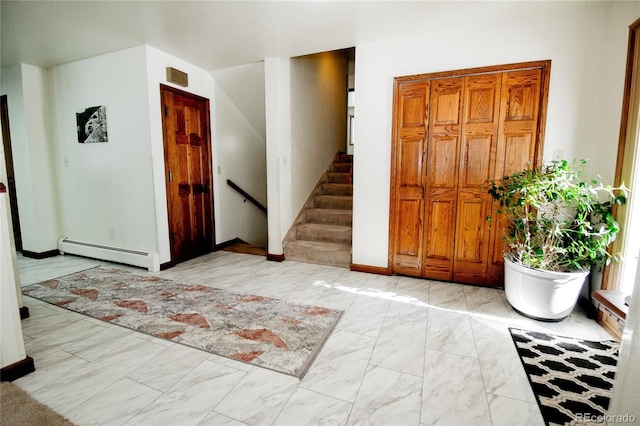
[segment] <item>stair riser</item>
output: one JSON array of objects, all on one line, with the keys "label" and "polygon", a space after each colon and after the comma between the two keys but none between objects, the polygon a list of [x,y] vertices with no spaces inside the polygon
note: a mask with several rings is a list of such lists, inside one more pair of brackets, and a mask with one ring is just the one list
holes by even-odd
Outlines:
[{"label": "stair riser", "polygon": [[353,201],[349,198],[341,199],[330,198],[326,198],[322,196],[316,196],[315,199],[315,207],[318,208],[335,209],[352,210]]},{"label": "stair riser", "polygon": [[326,184],[322,184],[322,195],[336,195],[353,196],[353,186],[349,184],[335,183],[330,183]]},{"label": "stair riser", "polygon": [[320,229],[313,227],[298,226],[297,231],[297,240],[317,241],[330,242],[345,244],[350,244],[352,239],[352,233],[350,228],[344,230],[324,229]]},{"label": "stair riser", "polygon": [[329,184],[330,183],[341,183],[345,184],[350,182],[348,182],[349,175],[348,173],[344,173],[328,172],[327,175]]},{"label": "stair riser", "polygon": [[329,251],[307,247],[302,248],[298,247],[288,247],[285,248],[285,259],[289,261],[294,261],[332,266],[348,268],[351,262],[351,256],[350,251],[344,250],[340,251],[336,250]]},{"label": "stair riser", "polygon": [[352,163],[353,161],[353,157],[352,155],[344,154],[339,154],[337,157],[336,162],[341,163]]},{"label": "stair riser", "polygon": [[332,211],[324,209],[311,209],[306,211],[306,220],[311,223],[326,224],[348,226],[352,226],[352,212],[349,210],[344,210],[337,212]]},{"label": "stair riser", "polygon": [[351,163],[334,163],[332,168],[333,172],[345,173],[349,173],[351,171],[352,165]]}]

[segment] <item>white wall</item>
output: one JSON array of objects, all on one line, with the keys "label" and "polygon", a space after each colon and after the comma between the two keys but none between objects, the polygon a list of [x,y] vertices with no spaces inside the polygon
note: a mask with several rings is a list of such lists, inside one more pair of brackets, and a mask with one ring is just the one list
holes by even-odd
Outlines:
[{"label": "white wall", "polygon": [[265,96],[265,72],[264,61],[260,62],[210,71],[218,85],[233,102],[245,118],[262,138],[266,140]]},{"label": "white wall", "polygon": [[0,193],[0,367],[3,368],[22,360],[26,357],[19,310],[23,307],[23,303],[19,276],[17,274],[17,262],[8,193],[7,182],[6,158],[3,143],[0,147],[0,183],[5,185]]},{"label": "white wall", "polygon": [[[153,184],[151,142],[145,47],[141,46],[56,67],[51,70],[53,94],[52,98],[55,128],[55,153],[53,159],[57,172],[57,185],[62,226],[61,235],[78,241],[157,253],[156,225]],[[108,143],[78,144],[76,132],[76,113],[90,106],[106,106]]]},{"label": "white wall", "polygon": [[16,192],[21,225],[21,233],[24,250],[40,253],[56,249],[59,227],[54,170],[49,160],[53,152],[52,134],[48,118],[50,114],[49,93],[49,76],[47,71],[33,66],[24,64],[2,69],[2,93],[7,95],[12,149],[16,182]]},{"label": "white wall", "polygon": [[[211,74],[180,59],[149,46],[140,46],[44,70],[26,64],[3,69],[2,89],[8,96],[21,221],[25,249],[38,252],[56,249],[57,239],[61,236],[84,242],[157,253],[161,264],[170,260],[160,97],[160,84],[165,84],[210,99],[211,105],[214,208],[217,243],[238,237],[259,245],[266,245],[266,220],[263,213],[228,191],[225,175],[215,175],[218,165],[223,172],[236,171],[235,177],[259,200],[266,202],[266,173],[264,140],[245,116],[216,84]],[[108,143],[79,144],[76,135],[76,112],[98,105],[106,105]],[[168,65],[189,73],[189,85],[186,89],[166,82],[166,69]]]},{"label": "white wall", "polygon": [[[25,359],[26,355],[20,317],[16,281],[15,258],[9,223],[8,193],[0,191],[0,319],[0,367],[4,368]],[[4,162],[4,154],[0,158]]]},{"label": "white wall", "polygon": [[348,60],[344,53],[334,52],[318,54],[291,59],[291,184],[291,216],[296,217],[324,172],[335,157],[336,152],[345,150],[346,132]]},{"label": "white wall", "polygon": [[[166,194],[162,124],[162,118],[160,98],[160,84],[168,85],[193,94],[209,99],[210,103],[212,144],[212,156],[214,167],[218,159],[217,142],[214,138],[216,122],[215,112],[216,108],[213,100],[215,95],[215,85],[210,73],[189,63],[150,46],[144,46],[146,64],[145,99],[149,130],[149,141],[147,147],[150,151],[150,157],[152,164],[152,185],[149,189],[149,193],[154,195],[154,216],[157,227],[154,231],[154,237],[157,242],[160,264],[170,261],[170,254],[167,203]],[[182,87],[166,82],[166,67],[172,67],[187,73],[189,78],[188,87]],[[220,191],[221,184],[214,173],[213,191],[214,197],[214,213],[216,224],[216,230],[225,224],[219,223],[221,205],[217,202],[216,198]]]},{"label": "white wall", "polygon": [[[260,146],[260,138],[234,105],[216,85],[210,73],[171,55],[149,46],[142,46],[55,68],[56,103],[64,102],[65,106],[56,108],[68,115],[73,103],[88,106],[103,104],[107,106],[109,143],[87,146],[68,141],[72,136],[67,125],[57,139],[65,151],[59,154],[57,163],[63,174],[62,184],[75,190],[62,190],[61,204],[72,207],[62,208],[65,236],[82,241],[159,253],[159,263],[169,262],[170,256],[160,94],[160,85],[165,84],[210,100],[213,170],[214,211],[217,243],[238,237],[257,244],[266,244],[266,221],[263,214],[236,198],[230,201],[225,175],[216,175],[218,165],[222,171],[240,170],[242,180],[256,171],[266,176],[265,165],[250,164]],[[174,67],[189,74],[189,87],[180,87],[166,81],[166,67]],[[84,183],[97,178],[105,188],[99,199],[90,194]],[[265,192],[266,184],[263,176],[251,184]],[[244,158],[251,171],[246,172],[236,163]],[[89,90],[93,80],[102,82],[97,90]],[[80,200],[92,200],[79,208]],[[68,157],[69,167],[64,167],[64,157]],[[239,138],[249,143],[237,144]],[[56,121],[61,124],[63,117],[58,117]],[[264,159],[264,141],[261,154]],[[85,164],[89,155],[90,166]]]},{"label": "white wall", "polygon": [[293,219],[291,215],[291,175],[290,171],[291,143],[291,59],[265,58],[265,101],[267,168],[267,191],[269,215],[268,220],[268,254],[279,255],[283,254],[283,248],[282,241]]},{"label": "white wall", "polygon": [[348,67],[346,55],[335,52],[288,59],[272,58],[265,59],[265,88],[267,147],[269,218],[269,254],[283,254],[282,241],[306,201],[338,150],[345,150],[347,77]]},{"label": "white wall", "polygon": [[[624,88],[624,81],[629,32],[629,27],[636,19],[640,18],[640,2],[630,2],[622,6],[608,8],[604,17],[602,40],[602,57],[599,69],[599,79],[596,83],[597,91],[596,108],[592,117],[593,142],[589,147],[590,151],[587,157],[595,161],[588,165],[594,174],[603,174],[604,179],[612,182],[616,164],[617,143],[620,131],[620,121],[622,113],[622,96]],[[595,170],[596,163],[600,170]],[[607,154],[602,156],[603,150]]]},{"label": "white wall", "polygon": [[[244,202],[244,197],[227,185],[226,180],[230,179],[263,205],[267,207],[267,184],[266,143],[265,138],[253,124],[260,118],[249,119],[240,108],[248,103],[242,102],[237,106],[235,98],[230,97],[225,90],[216,84],[215,99],[215,132],[214,137],[218,155],[214,178],[219,184],[216,202],[224,207],[220,212],[217,223],[224,224],[216,229],[216,238],[219,243],[238,238],[260,247],[267,247],[267,215],[250,202]],[[235,67],[224,72],[225,87],[240,85],[252,86],[254,92],[261,86],[262,94],[257,96],[256,105],[262,100],[262,122],[264,122],[264,63],[259,63],[252,67],[263,69],[261,74],[259,69],[252,73],[246,73],[247,68],[243,67],[240,72],[234,75]],[[252,107],[251,116],[258,115]],[[252,77],[259,78],[259,82],[254,81]],[[214,77],[218,74],[213,72]]]},{"label": "white wall", "polygon": [[384,267],[388,266],[388,226],[393,78],[399,76],[546,59],[552,60],[544,154],[545,160],[551,159],[554,150],[564,150],[564,158],[588,158],[592,169],[607,179],[613,176],[618,136],[625,61],[624,50],[618,46],[626,46],[628,27],[640,14],[640,5],[636,2],[622,2],[574,13],[525,18],[514,21],[493,23],[480,27],[466,28],[396,40],[356,46],[356,77],[358,97],[358,122],[355,135],[353,257],[353,263]]}]

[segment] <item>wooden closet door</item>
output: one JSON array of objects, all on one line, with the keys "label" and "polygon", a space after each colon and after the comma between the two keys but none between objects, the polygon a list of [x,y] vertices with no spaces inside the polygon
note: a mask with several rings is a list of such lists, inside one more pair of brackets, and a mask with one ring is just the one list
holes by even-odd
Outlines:
[{"label": "wooden closet door", "polygon": [[434,279],[450,281],[452,279],[456,213],[457,205],[458,164],[463,97],[464,78],[450,78],[431,81],[429,128],[427,147],[424,247],[424,261],[421,276]]},{"label": "wooden closet door", "polygon": [[[503,283],[502,227],[494,203],[481,185],[489,178],[500,178],[523,168],[529,164],[539,165],[542,157],[543,127],[547,96],[550,61],[534,62],[398,78],[395,82],[390,219],[389,262],[391,272],[439,280],[500,287]],[[490,225],[486,220],[489,215],[492,220]]]},{"label": "wooden closet door", "polygon": [[[541,106],[541,99],[546,99],[546,91],[542,84],[542,68],[528,70],[505,72],[503,78],[501,92],[500,115],[500,121],[494,178],[498,179],[506,175],[512,174],[530,165],[539,165],[542,157],[542,129],[538,128],[540,120]],[[498,207],[494,202],[492,218],[493,219],[488,268],[487,285],[494,286],[503,285],[503,254],[502,231],[503,227],[500,217],[496,211]]]},{"label": "wooden closet door", "polygon": [[390,228],[390,239],[394,248],[390,253],[390,262],[397,273],[413,276],[421,276],[424,203],[424,165],[426,128],[429,82],[406,82],[396,86],[394,135],[395,147],[392,160],[392,171],[393,181],[391,205],[391,223],[395,224]]},{"label": "wooden closet door", "polygon": [[455,241],[453,267],[453,282],[481,284],[486,283],[487,261],[489,253],[489,225],[485,217],[491,215],[492,200],[490,195],[481,187],[486,180],[494,176],[497,139],[499,119],[501,73],[465,77],[464,111],[461,135],[462,140],[459,158],[459,176],[457,188],[457,208],[455,226]]}]

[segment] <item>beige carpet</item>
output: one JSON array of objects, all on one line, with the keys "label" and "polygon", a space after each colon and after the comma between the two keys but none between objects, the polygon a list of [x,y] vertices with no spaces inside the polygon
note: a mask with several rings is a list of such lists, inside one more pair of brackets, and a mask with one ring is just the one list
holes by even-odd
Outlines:
[{"label": "beige carpet", "polygon": [[2,382],[0,386],[0,425],[5,426],[64,426],[73,424],[60,415],[45,405],[39,402],[21,389],[16,385],[10,382]]}]

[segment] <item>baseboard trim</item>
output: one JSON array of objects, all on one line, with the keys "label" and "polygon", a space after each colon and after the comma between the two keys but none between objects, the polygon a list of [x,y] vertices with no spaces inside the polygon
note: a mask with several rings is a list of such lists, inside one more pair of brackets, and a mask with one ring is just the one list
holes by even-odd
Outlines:
[{"label": "baseboard trim", "polygon": [[351,271],[368,273],[382,275],[392,275],[390,269],[387,267],[379,267],[352,263],[350,266]]},{"label": "baseboard trim", "polygon": [[0,381],[13,381],[22,377],[36,370],[35,369],[34,361],[31,357],[27,356],[26,358],[13,364],[3,367],[0,371]]},{"label": "baseboard trim", "polygon": [[60,254],[59,250],[56,249],[44,252],[35,252],[26,250],[22,250],[22,255],[25,257],[41,260],[47,258],[54,257]]},{"label": "baseboard trim", "polygon": [[281,262],[285,260],[285,255],[283,254],[275,254],[267,253],[266,259],[269,261]]},{"label": "baseboard trim", "polygon": [[170,261],[168,262],[167,262],[160,264],[160,271],[166,270],[171,268],[175,266],[175,263],[171,261]]},{"label": "baseboard trim", "polygon": [[25,319],[30,317],[29,308],[24,306],[19,308],[20,316],[21,320]]}]

